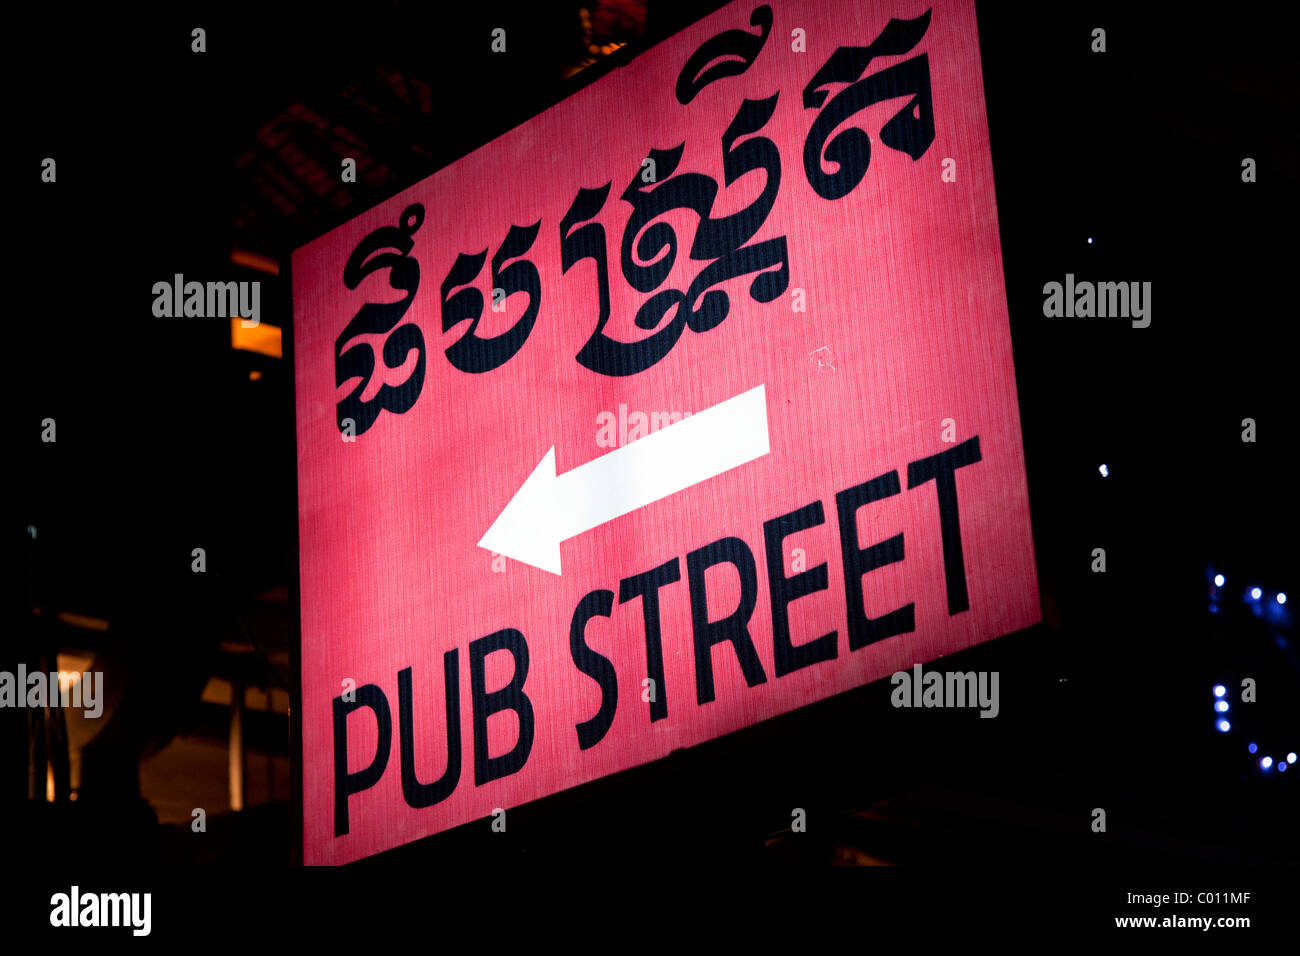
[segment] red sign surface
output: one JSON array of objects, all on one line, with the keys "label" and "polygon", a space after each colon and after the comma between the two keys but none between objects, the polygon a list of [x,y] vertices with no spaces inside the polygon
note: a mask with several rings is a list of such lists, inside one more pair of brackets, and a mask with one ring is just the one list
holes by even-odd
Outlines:
[{"label": "red sign surface", "polygon": [[293,254],[300,505],[305,862],[345,863],[650,760],[1035,623],[1040,616],[974,9],[970,2],[732,3],[549,110]]}]

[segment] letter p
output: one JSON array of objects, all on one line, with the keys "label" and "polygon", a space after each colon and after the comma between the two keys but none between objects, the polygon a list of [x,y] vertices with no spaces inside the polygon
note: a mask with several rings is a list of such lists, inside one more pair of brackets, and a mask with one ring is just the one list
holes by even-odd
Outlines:
[{"label": "letter p", "polygon": [[[342,696],[333,698],[335,822],[335,837],[349,833],[348,796],[369,789],[382,777],[389,757],[392,733],[390,705],[381,688],[373,683],[355,689],[355,700],[346,702]],[[362,707],[369,707],[375,714],[378,734],[375,756],[366,768],[355,773],[348,773],[347,717],[353,711]]]}]

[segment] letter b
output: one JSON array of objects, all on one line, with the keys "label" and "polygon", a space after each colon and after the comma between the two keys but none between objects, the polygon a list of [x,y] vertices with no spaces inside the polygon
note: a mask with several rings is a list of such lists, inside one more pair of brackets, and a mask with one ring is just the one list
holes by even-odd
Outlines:
[{"label": "letter b", "polygon": [[[530,754],[534,733],[534,714],[531,702],[523,690],[529,667],[529,653],[524,635],[518,630],[507,628],[469,643],[469,657],[474,734],[475,785],[479,786],[521,770]],[[515,746],[504,755],[495,758],[489,755],[487,728],[489,715],[507,709],[514,710],[519,719],[519,735]],[[508,651],[514,659],[514,674],[506,686],[489,694],[486,690],[486,657],[499,649]]]}]

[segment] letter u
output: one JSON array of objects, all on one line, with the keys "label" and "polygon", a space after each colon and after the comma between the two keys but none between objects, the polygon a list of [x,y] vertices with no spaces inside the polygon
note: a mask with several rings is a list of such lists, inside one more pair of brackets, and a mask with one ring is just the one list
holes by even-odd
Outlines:
[{"label": "letter u", "polygon": [[457,786],[461,768],[461,744],[458,665],[458,649],[454,648],[444,653],[444,680],[446,704],[447,752],[447,765],[443,774],[435,783],[427,784],[419,782],[415,762],[414,731],[414,711],[411,667],[406,668],[398,673],[401,768],[402,789],[405,800],[410,807],[418,809],[433,805],[447,798]]}]

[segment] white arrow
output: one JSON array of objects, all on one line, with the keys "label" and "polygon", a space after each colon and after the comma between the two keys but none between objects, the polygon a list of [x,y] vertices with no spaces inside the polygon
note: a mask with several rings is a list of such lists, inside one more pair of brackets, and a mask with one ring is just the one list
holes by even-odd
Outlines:
[{"label": "white arrow", "polygon": [[560,542],[769,453],[769,439],[764,385],[759,386],[650,434],[557,477],[553,445],[477,545],[560,576]]}]

